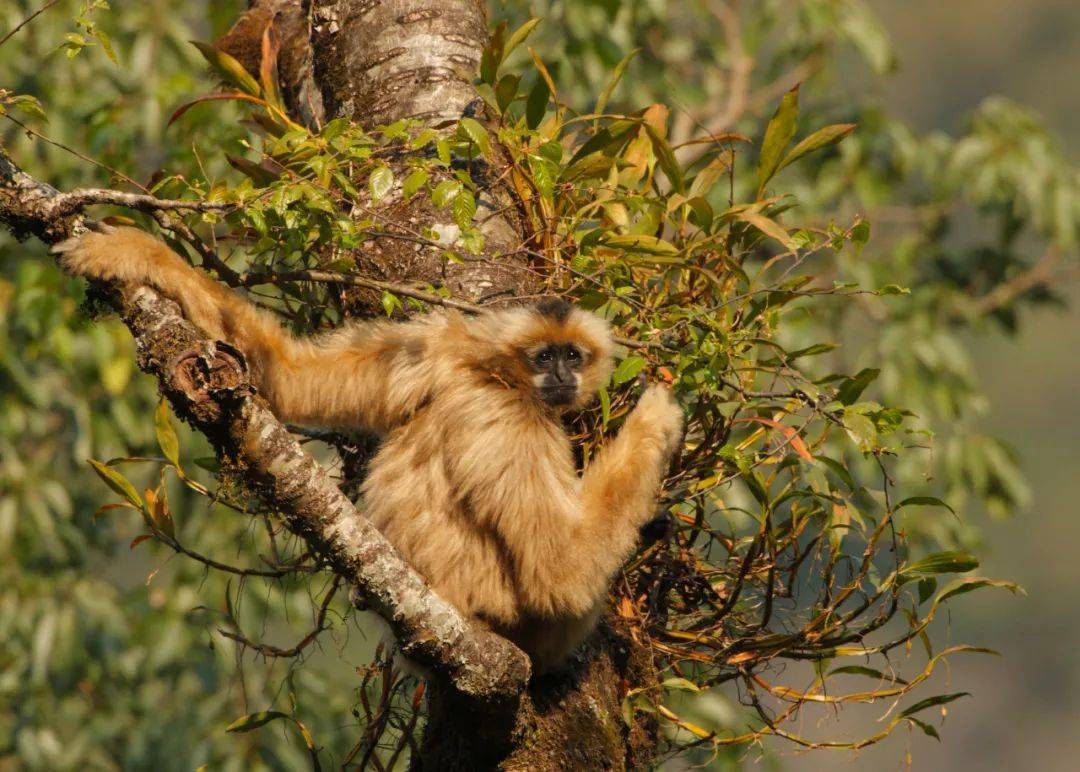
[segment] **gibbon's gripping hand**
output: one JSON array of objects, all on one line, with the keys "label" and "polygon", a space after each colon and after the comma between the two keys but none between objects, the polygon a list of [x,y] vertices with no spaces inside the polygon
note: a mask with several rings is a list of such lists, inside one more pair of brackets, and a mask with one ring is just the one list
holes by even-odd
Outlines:
[{"label": "gibbon's gripping hand", "polygon": [[624,431],[628,431],[640,441],[654,441],[664,458],[669,459],[681,443],[683,435],[684,419],[682,409],[675,400],[669,388],[660,384],[651,384],[644,392],[627,421]]}]

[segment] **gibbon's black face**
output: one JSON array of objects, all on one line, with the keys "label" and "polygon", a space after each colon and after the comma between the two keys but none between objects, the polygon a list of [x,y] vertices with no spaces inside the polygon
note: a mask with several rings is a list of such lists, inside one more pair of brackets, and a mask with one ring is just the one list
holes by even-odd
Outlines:
[{"label": "gibbon's black face", "polygon": [[529,351],[529,361],[534,371],[533,382],[541,399],[547,404],[553,407],[566,407],[572,404],[576,398],[579,386],[579,373],[585,358],[582,351],[573,343],[548,343]]}]

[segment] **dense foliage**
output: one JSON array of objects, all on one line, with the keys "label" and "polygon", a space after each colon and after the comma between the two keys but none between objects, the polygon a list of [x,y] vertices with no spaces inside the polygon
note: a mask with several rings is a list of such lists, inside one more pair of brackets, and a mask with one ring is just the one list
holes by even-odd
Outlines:
[{"label": "dense foliage", "polygon": [[[525,15],[496,32],[478,78],[487,109],[441,134],[404,122],[367,132],[337,120],[312,133],[286,118],[272,81],[202,49],[232,98],[178,108],[212,87],[191,37],[210,40],[237,11],[226,4],[189,4],[182,14],[157,1],[110,12],[98,2],[61,3],[1,45],[0,54],[18,73],[0,102],[19,125],[5,127],[4,145],[56,186],[144,184],[157,195],[229,205],[187,217],[190,228],[228,260],[228,276],[303,332],[332,325],[351,312],[347,286],[377,290],[386,314],[398,315],[453,301],[440,286],[394,287],[355,273],[355,251],[386,224],[363,215],[365,205],[391,196],[423,196],[457,228],[411,235],[444,246],[447,261],[478,259],[484,238],[476,223],[477,197],[491,169],[507,174],[530,228],[526,249],[554,290],[612,319],[625,341],[618,368],[598,407],[574,424],[585,453],[618,425],[644,377],[671,381],[690,419],[687,447],[668,484],[669,526],[655,529],[615,590],[617,611],[653,646],[664,671],[663,687],[627,693],[623,711],[659,714],[674,752],[727,764],[718,752],[776,733],[800,742],[854,747],[907,723],[935,735],[931,711],[960,694],[909,693],[941,661],[930,624],[943,602],[992,580],[937,578],[974,569],[971,526],[957,514],[978,504],[1003,515],[1024,502],[1026,490],[1005,444],[978,431],[983,401],[958,337],[967,326],[1010,330],[1019,302],[1045,300],[1058,256],[1074,251],[1080,223],[1080,177],[1024,109],[998,100],[982,106],[964,137],[921,136],[855,97],[837,98],[831,65],[852,44],[876,72],[893,65],[886,35],[857,0],[764,3],[743,11],[637,3],[559,2],[538,26]],[[4,676],[0,680],[0,751],[36,768],[141,766],[302,766],[314,745],[325,763],[405,760],[420,693],[377,661],[336,585],[228,480],[220,487],[201,439],[175,429],[135,371],[127,335],[116,325],[89,326],[77,309],[78,288],[25,246],[5,242],[0,294],[4,333],[0,359],[0,541],[3,545]],[[793,736],[783,722],[807,702],[829,706],[874,697],[900,699],[878,736]],[[9,29],[36,10],[12,2],[2,7]],[[123,498],[111,509],[85,458]],[[323,437],[350,462],[351,439]]]}]

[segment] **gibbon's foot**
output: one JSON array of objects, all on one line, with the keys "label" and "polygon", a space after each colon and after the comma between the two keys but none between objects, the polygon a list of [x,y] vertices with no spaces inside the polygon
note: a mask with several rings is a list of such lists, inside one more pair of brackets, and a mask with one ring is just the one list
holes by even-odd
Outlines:
[{"label": "gibbon's foot", "polygon": [[667,387],[659,384],[654,384],[649,386],[639,400],[631,417],[637,425],[636,430],[655,436],[661,443],[665,453],[673,453],[682,440],[684,419],[682,410]]},{"label": "gibbon's foot", "polygon": [[51,252],[57,256],[61,267],[73,275],[100,280],[111,280],[132,283],[148,283],[161,264],[170,262],[171,253],[165,245],[147,233],[131,227],[117,227],[95,222],[94,229],[56,244],[52,247]]}]

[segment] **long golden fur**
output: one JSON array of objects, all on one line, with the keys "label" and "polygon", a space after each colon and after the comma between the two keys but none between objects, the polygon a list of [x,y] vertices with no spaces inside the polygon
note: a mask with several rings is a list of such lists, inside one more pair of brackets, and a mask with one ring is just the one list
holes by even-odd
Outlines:
[{"label": "long golden fur", "polygon": [[285,333],[276,320],[190,266],[164,244],[138,229],[122,228],[87,234],[57,246],[65,266],[80,276],[151,284],[181,304],[187,318],[209,335],[235,344],[248,358],[255,384],[281,420],[300,424],[373,430],[384,436],[363,487],[365,512],[440,595],[462,611],[515,641],[543,668],[560,663],[595,625],[611,578],[633,549],[640,526],[650,518],[664,469],[682,434],[682,413],[666,389],[654,385],[645,392],[615,440],[605,445],[579,477],[557,408],[540,399],[527,351],[552,343],[572,344],[581,351],[576,391],[565,407],[582,407],[607,380],[611,367],[611,333],[605,321],[579,309],[516,308],[467,317],[454,313],[435,313],[404,323],[350,324],[332,333],[299,340]]}]

